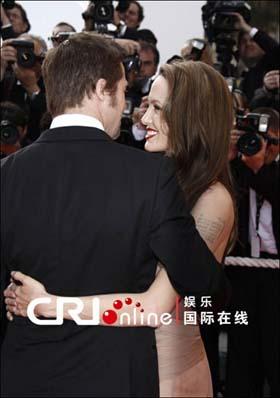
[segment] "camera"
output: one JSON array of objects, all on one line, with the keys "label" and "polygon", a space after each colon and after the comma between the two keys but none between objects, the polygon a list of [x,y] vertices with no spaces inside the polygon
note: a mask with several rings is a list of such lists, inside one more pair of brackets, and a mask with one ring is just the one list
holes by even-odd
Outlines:
[{"label": "camera", "polygon": [[198,39],[195,39],[191,40],[191,42],[192,47],[191,52],[185,59],[189,60],[198,61],[200,60],[203,52],[206,46],[206,42],[203,40]]},{"label": "camera", "polygon": [[112,24],[114,19],[114,9],[112,1],[92,0],[88,8],[82,15],[83,19],[91,21],[91,29],[103,34],[108,33],[108,24]]},{"label": "camera", "polygon": [[15,4],[15,0],[5,0],[2,2],[1,0],[1,3],[4,9],[8,10],[14,8]]},{"label": "camera", "polygon": [[0,139],[2,144],[6,144],[13,145],[17,143],[19,141],[20,137],[17,127],[14,123],[8,120],[1,120],[0,127]]},{"label": "camera", "polygon": [[237,44],[237,35],[238,31],[235,26],[237,21],[236,16],[231,13],[240,13],[248,24],[251,17],[251,6],[245,1],[240,0],[234,1],[208,1],[202,8],[202,20],[204,29],[210,43],[215,43],[216,47],[218,63],[216,64],[216,68],[226,77],[236,76],[236,69],[232,63],[233,56],[237,58],[237,52],[235,48]]},{"label": "camera", "polygon": [[140,96],[140,87],[137,86],[137,78],[140,72],[141,64],[140,58],[136,52],[133,56],[127,56],[123,61],[125,72],[126,79],[128,82],[128,87],[125,98],[126,100],[125,105],[125,109],[123,113],[122,123],[129,125],[131,122],[123,119],[131,119],[134,110],[136,98]]},{"label": "camera", "polygon": [[72,35],[76,33],[77,32],[59,32],[54,36],[47,38],[53,42],[57,42],[55,43],[60,44],[66,40]]},{"label": "camera", "polygon": [[25,111],[17,105],[11,102],[6,101],[0,103],[1,122],[0,123],[0,134],[1,148],[0,157],[2,158],[8,155],[18,148],[26,132],[29,118]]},{"label": "camera", "polygon": [[140,58],[136,52],[133,56],[128,56],[124,59],[123,63],[125,70],[125,75],[128,82],[128,87],[125,96],[125,108],[122,115],[121,124],[121,136],[124,141],[127,141],[127,137],[131,136],[132,127],[133,123],[132,119],[132,115],[135,107],[139,106],[141,102],[141,96],[140,85],[138,88],[137,79],[140,71],[141,63]]},{"label": "camera", "polygon": [[17,49],[17,61],[18,65],[24,68],[32,68],[39,59],[42,61],[43,57],[37,57],[34,52],[34,44],[32,41],[20,40],[13,40],[8,44],[10,45]]},{"label": "camera", "polygon": [[268,134],[270,115],[265,114],[253,113],[248,113],[247,115],[237,114],[236,119],[236,129],[246,132],[239,139],[237,143],[238,151],[247,156],[252,156],[256,154],[261,150],[262,145],[261,136],[270,144],[278,145],[279,141],[277,138],[270,137]]},{"label": "camera", "polygon": [[136,52],[134,55],[125,57],[125,58],[123,61],[123,63],[125,71],[126,79],[129,80],[129,74],[132,72],[137,75],[140,73],[141,63],[139,56]]},{"label": "camera", "polygon": [[232,15],[232,13],[238,13],[243,16],[243,17],[247,23],[250,21],[251,15],[251,6],[245,1],[240,0],[234,1],[210,1],[208,0],[206,5],[202,6],[202,15],[203,25],[207,36],[210,42],[215,41],[215,37],[221,33],[228,32],[236,31],[235,25],[236,21],[236,16]]}]

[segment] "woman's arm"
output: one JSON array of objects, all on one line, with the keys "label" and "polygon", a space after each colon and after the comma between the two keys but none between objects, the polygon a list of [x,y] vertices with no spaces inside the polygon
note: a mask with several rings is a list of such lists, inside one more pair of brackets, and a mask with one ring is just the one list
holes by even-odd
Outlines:
[{"label": "woman's arm", "polygon": [[[130,326],[159,326],[160,322],[160,317],[163,313],[170,312],[174,308],[177,294],[169,281],[167,273],[162,267],[156,277],[154,282],[146,292],[140,293],[109,294],[96,296],[78,297],[83,303],[83,310],[79,315],[81,319],[92,319],[92,298],[97,297],[100,301],[100,324],[107,325],[106,311],[113,310],[118,316],[116,320],[111,326],[128,326],[128,317],[122,316],[122,314],[127,313],[130,319],[134,321]],[[197,228],[203,238],[210,249],[219,261],[221,261],[232,229],[234,218],[233,206],[231,198],[226,189],[220,184],[216,184],[201,196],[194,207],[192,212],[195,219]],[[5,292],[7,308],[9,311],[17,315],[26,316],[26,310],[30,301],[39,297],[47,297],[51,300],[50,304],[43,304],[36,307],[37,315],[51,318],[56,316],[56,308],[57,296],[51,295],[47,293],[43,285],[31,278],[21,273],[17,272],[12,275],[15,280],[19,281],[23,285],[15,287],[15,294],[8,288]],[[72,319],[69,313],[69,309],[74,309],[73,304],[68,303],[64,305],[64,319]],[[158,318],[150,316],[147,316],[152,313],[156,314]],[[126,303],[127,298],[131,298],[131,304]],[[135,305],[140,302],[140,306]]]},{"label": "woman's arm", "polygon": [[[163,313],[171,311],[175,307],[176,293],[169,281],[166,271],[162,268],[158,273],[155,280],[149,289],[143,293],[137,293],[107,294],[103,295],[79,297],[83,304],[83,308],[79,316],[82,320],[88,320],[92,318],[92,300],[97,297],[100,302],[100,324],[106,326],[147,326],[156,327],[160,325],[160,317]],[[10,286],[4,292],[6,305],[9,312],[19,316],[27,317],[27,307],[32,300],[39,298],[48,298],[50,302],[47,304],[38,304],[34,310],[36,316],[42,316],[48,318],[56,318],[57,314],[57,299],[63,297],[49,294],[41,283],[34,279],[20,272],[12,272],[13,281],[21,284],[20,286],[16,285]],[[64,303],[63,312],[63,318],[73,320],[69,311],[75,309],[75,303]],[[109,323],[116,318],[114,314],[118,315],[114,323]]]}]

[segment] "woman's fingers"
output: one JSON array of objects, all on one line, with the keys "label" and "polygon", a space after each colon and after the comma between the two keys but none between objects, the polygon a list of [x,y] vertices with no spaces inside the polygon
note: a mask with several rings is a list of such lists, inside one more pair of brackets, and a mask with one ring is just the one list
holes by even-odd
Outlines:
[{"label": "woman's fingers", "polygon": [[5,304],[10,305],[8,306],[16,307],[17,305],[16,301],[15,299],[7,298],[5,300]]},{"label": "woman's fingers", "polygon": [[16,297],[14,292],[11,288],[11,284],[12,285],[11,283],[7,288],[8,289],[5,289],[3,293],[4,295],[4,297],[14,298]]}]

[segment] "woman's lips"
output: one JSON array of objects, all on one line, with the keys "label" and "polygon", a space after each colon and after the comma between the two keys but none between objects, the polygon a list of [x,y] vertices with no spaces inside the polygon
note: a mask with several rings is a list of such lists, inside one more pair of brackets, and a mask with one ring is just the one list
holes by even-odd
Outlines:
[{"label": "woman's lips", "polygon": [[158,131],[151,129],[147,129],[147,133],[145,137],[146,140],[148,140],[157,135],[158,133]]}]

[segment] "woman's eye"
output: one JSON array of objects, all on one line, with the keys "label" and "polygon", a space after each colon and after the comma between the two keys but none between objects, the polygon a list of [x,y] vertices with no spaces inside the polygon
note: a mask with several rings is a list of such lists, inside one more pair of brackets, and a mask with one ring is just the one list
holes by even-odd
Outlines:
[{"label": "woman's eye", "polygon": [[156,105],[154,105],[154,109],[160,111],[162,108],[160,106]]}]

